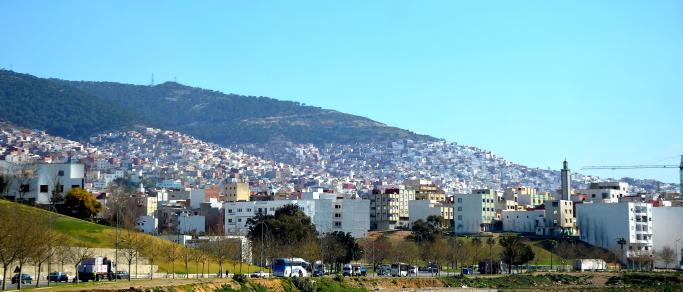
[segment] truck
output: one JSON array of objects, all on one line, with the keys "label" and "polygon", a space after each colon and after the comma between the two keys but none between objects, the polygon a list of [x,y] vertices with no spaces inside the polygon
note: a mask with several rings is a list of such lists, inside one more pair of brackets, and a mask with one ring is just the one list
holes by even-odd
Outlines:
[{"label": "truck", "polygon": [[78,266],[78,279],[85,282],[90,281],[98,281],[102,279],[106,279],[110,280],[114,279],[116,271],[116,264],[111,260],[104,257],[85,258]]},{"label": "truck", "polygon": [[575,259],[573,263],[573,269],[576,271],[603,271],[607,270],[607,264],[604,260],[600,259]]}]

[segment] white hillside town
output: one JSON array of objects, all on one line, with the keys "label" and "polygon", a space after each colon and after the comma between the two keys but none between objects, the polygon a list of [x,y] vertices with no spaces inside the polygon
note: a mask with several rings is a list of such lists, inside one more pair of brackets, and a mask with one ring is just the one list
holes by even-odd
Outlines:
[{"label": "white hillside town", "polygon": [[[253,223],[266,218],[274,218],[279,210],[292,206],[306,216],[320,236],[348,236],[358,241],[365,241],[373,234],[411,231],[414,227],[440,218],[447,226],[446,233],[452,236],[493,238],[511,233],[535,239],[579,242],[615,255],[615,260],[629,269],[683,268],[683,231],[669,224],[683,220],[683,201],[672,184],[653,192],[621,181],[605,180],[571,173],[568,162],[564,161],[559,172],[523,169],[490,153],[452,143],[402,141],[379,147],[328,145],[321,148],[311,145],[293,145],[285,150],[272,152],[264,158],[256,154],[267,152],[254,145],[244,145],[228,148],[205,142],[177,132],[148,128],[102,134],[78,143],[41,132],[0,124],[0,174],[11,179],[3,195],[5,199],[47,208],[59,203],[59,197],[78,189],[84,190],[104,207],[94,218],[109,217],[117,204],[127,204],[123,212],[132,219],[136,230],[192,249],[231,241],[239,247],[239,254],[231,260],[247,264],[268,266],[268,240],[254,242]],[[103,273],[92,276],[92,280],[113,276],[112,253],[106,250],[91,261],[102,262]],[[579,270],[606,269],[605,260],[587,258],[573,263]],[[494,271],[503,272],[502,265],[483,261],[483,273]],[[672,259],[664,260],[659,254],[663,250],[672,250]],[[561,262],[554,265],[572,270],[572,263]],[[144,269],[154,270],[156,266],[145,260]],[[486,173],[492,167],[500,171]]]}]

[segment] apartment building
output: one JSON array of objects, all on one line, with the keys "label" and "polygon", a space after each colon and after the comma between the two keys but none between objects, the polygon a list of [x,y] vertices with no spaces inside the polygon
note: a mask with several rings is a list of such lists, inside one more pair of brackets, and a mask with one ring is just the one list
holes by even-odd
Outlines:
[{"label": "apartment building", "polygon": [[[597,203],[586,203],[577,205],[576,210],[581,240],[590,244],[605,248],[619,255],[623,262],[634,267],[644,267],[642,262],[653,257],[653,233],[652,206],[648,203],[622,202],[609,204]],[[624,239],[623,246],[619,243],[619,239]]]},{"label": "apartment building", "polygon": [[550,201],[546,201],[544,205],[545,209],[545,217],[543,223],[537,227],[536,235],[544,236],[573,236],[577,235],[577,231],[576,218],[574,210],[574,202],[567,200],[554,200]]},{"label": "apartment building", "polygon": [[312,219],[312,223],[316,225],[316,230],[320,233],[330,233],[336,231],[347,232],[357,238],[367,237],[367,233],[370,228],[370,201],[366,200],[356,200],[318,199],[316,200],[285,200],[263,201],[233,202],[226,202],[223,207],[225,216],[224,227],[225,232],[230,235],[245,234],[248,229],[247,221],[252,218],[260,214],[267,215],[274,215],[276,210],[283,206],[291,204],[297,205],[302,212]]},{"label": "apartment building", "polygon": [[231,182],[225,184],[223,193],[224,193],[227,202],[241,202],[250,200],[250,189],[248,183],[238,182]]},{"label": "apartment building", "polygon": [[493,231],[496,218],[496,203],[498,196],[496,191],[489,189],[474,190],[471,194],[456,194],[454,197],[454,232],[457,234],[477,234],[483,232],[488,232]]},{"label": "apartment building", "polygon": [[370,214],[371,228],[378,230],[391,230],[403,227],[408,227],[410,223],[409,212],[409,201],[415,200],[415,190],[411,188],[407,188],[402,186],[396,187],[386,187],[382,189],[374,189],[369,197],[370,203]]}]

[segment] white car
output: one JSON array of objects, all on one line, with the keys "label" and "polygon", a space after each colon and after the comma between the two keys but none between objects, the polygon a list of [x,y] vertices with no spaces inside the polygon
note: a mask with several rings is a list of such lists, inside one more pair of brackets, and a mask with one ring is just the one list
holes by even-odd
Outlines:
[{"label": "white car", "polygon": [[269,274],[265,272],[260,270],[260,271],[255,272],[250,275],[251,278],[268,278]]}]

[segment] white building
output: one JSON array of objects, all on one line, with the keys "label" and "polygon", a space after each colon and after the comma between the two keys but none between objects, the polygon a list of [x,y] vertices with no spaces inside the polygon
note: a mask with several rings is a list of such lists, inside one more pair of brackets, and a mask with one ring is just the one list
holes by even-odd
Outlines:
[{"label": "white building", "polygon": [[454,232],[457,234],[476,234],[482,232],[488,232],[493,230],[495,218],[496,220],[495,206],[498,196],[496,191],[487,189],[475,190],[470,194],[456,194],[454,197]]},{"label": "white building", "polygon": [[39,204],[49,204],[53,193],[57,189],[63,197],[73,188],[77,187],[81,189],[85,187],[84,165],[79,163],[41,163],[35,164],[12,165],[10,171],[15,173],[20,172],[26,172],[25,179],[19,178],[14,180],[8,196],[12,196],[30,201],[34,201]]},{"label": "white building", "polygon": [[622,182],[601,182],[597,183],[591,183],[588,189],[584,190],[576,190],[574,195],[572,197],[573,201],[577,202],[581,201],[599,203],[615,203],[620,201],[620,199],[629,195],[629,187],[628,183]]},{"label": "white building", "polygon": [[156,234],[158,229],[158,219],[152,216],[140,216],[137,220],[136,225],[137,229],[142,232],[149,234]]},{"label": "white building", "polygon": [[576,219],[574,209],[574,202],[567,200],[550,200],[544,202],[545,210],[545,217],[542,223],[537,227],[536,234],[542,236],[577,236]]},{"label": "white building", "polygon": [[453,218],[453,204],[446,204],[442,202],[438,202],[433,200],[413,200],[409,202],[409,216],[411,225],[418,220],[426,220],[430,216],[440,216],[447,220],[452,222]]},{"label": "white building", "polygon": [[205,216],[197,215],[192,215],[186,212],[184,212],[179,214],[177,228],[178,233],[205,233],[206,220]]},{"label": "white building", "polygon": [[[653,232],[652,209],[651,204],[647,203],[622,202],[605,204],[601,203],[592,203],[576,204],[576,216],[581,240],[590,244],[604,248],[614,252],[619,255],[624,263],[630,263],[637,259],[652,257],[653,251]],[[622,237],[627,242],[622,247],[618,242]]]},{"label": "white building", "polygon": [[312,223],[316,225],[316,230],[321,233],[330,233],[335,231],[348,232],[354,237],[358,238],[367,237],[367,233],[370,227],[369,212],[370,201],[366,200],[344,200],[321,199],[317,200],[287,200],[265,201],[229,202],[224,203],[225,223],[224,227],[226,234],[244,234],[248,231],[247,220],[260,214],[269,215],[274,215],[276,210],[281,207],[290,204],[294,204],[298,206],[302,212],[312,219]]},{"label": "white building", "polygon": [[[672,265],[668,265],[668,268],[679,268],[683,267],[683,226],[677,224],[683,223],[683,207],[656,207],[652,209],[653,235],[653,244],[655,252],[661,252],[665,246],[674,250],[676,255],[676,262]],[[661,268],[665,268],[666,264],[660,260],[655,260],[655,267]]]},{"label": "white building", "polygon": [[501,215],[503,224],[503,231],[509,232],[530,233],[535,233],[537,228],[542,224],[545,214],[545,210],[532,210],[528,211],[524,210],[503,210]]}]

